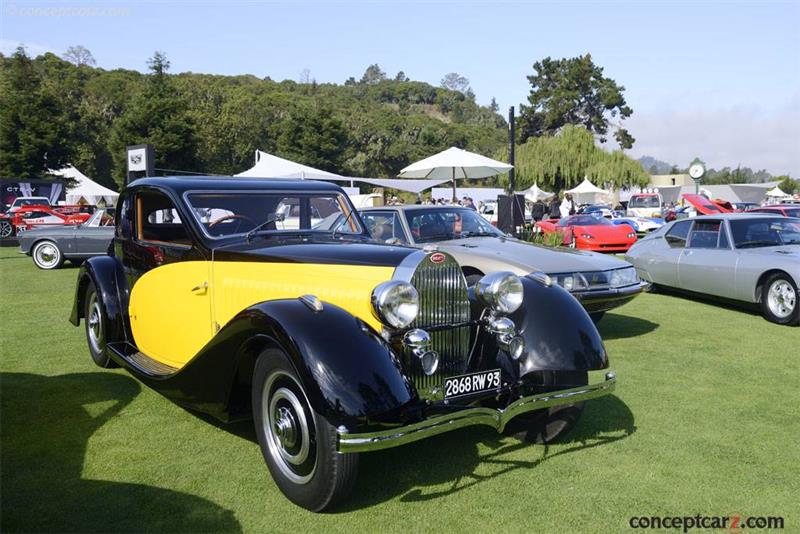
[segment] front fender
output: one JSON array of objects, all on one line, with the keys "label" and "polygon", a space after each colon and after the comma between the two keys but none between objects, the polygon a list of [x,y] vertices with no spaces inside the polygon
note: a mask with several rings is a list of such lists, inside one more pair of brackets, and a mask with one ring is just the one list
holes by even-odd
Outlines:
[{"label": "front fender", "polygon": [[522,360],[520,371],[522,376],[531,372],[545,370],[568,371],[584,371],[608,368],[608,357],[600,335],[588,314],[577,300],[564,289],[555,284],[549,286],[527,277],[522,277],[524,292],[523,306],[514,313],[511,317],[524,338],[526,355]]},{"label": "front fender", "polygon": [[106,337],[110,341],[117,341],[125,339],[123,315],[126,311],[120,301],[120,282],[122,278],[122,266],[115,257],[107,256],[98,256],[89,259],[81,264],[78,275],[73,306],[69,319],[74,326],[79,326],[81,317],[83,318],[85,305],[84,301],[86,290],[90,281],[93,282],[98,293],[109,323],[109,330]]}]

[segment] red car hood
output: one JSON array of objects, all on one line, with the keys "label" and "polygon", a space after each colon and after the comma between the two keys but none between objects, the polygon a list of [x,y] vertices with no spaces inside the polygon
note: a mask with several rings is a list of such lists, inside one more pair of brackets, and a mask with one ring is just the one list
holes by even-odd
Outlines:
[{"label": "red car hood", "polygon": [[627,239],[628,234],[635,231],[629,224],[621,224],[619,225],[577,225],[571,227],[574,234],[579,235],[584,233],[592,235],[594,238],[606,240],[614,240]]}]

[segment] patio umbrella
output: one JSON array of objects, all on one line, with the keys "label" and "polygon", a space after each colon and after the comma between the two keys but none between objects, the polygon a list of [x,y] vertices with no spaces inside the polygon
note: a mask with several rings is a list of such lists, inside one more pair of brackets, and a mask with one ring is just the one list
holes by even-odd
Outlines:
[{"label": "patio umbrella", "polygon": [[452,179],[453,200],[456,201],[456,179],[465,178],[483,178],[508,172],[514,166],[454,147],[453,147],[414,163],[401,170],[399,178]]}]

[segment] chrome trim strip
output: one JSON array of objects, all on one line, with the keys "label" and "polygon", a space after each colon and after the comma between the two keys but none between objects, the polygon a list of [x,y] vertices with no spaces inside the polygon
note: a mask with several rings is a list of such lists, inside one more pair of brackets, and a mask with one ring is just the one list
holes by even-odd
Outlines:
[{"label": "chrome trim strip", "polygon": [[429,254],[422,250],[415,250],[415,251],[406,256],[396,268],[391,279],[411,283],[412,278],[415,273],[417,268],[428,255]]},{"label": "chrome trim strip", "polygon": [[411,425],[371,433],[349,434],[340,428],[337,441],[337,451],[343,453],[367,452],[395,447],[468,426],[477,425],[487,425],[501,432],[512,418],[527,412],[559,405],[580,402],[610,394],[614,391],[616,384],[616,373],[607,372],[604,381],[595,384],[520,398],[503,409],[497,409],[480,407],[464,409],[455,413],[439,415]]}]

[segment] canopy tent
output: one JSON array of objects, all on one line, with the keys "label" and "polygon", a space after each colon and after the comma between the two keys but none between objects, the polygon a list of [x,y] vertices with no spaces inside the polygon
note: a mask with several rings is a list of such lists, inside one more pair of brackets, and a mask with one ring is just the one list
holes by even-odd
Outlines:
[{"label": "canopy tent", "polygon": [[[476,205],[481,202],[496,202],[498,196],[506,192],[501,188],[471,188],[457,187],[457,198],[460,199],[465,196],[471,198]],[[433,188],[431,193],[432,199],[437,199],[448,198],[451,193],[451,188]]]},{"label": "canopy tent", "polygon": [[354,181],[366,183],[380,187],[400,190],[418,194],[437,185],[448,181],[448,179],[392,179],[362,178],[357,177],[353,178],[347,178]]},{"label": "canopy tent", "polygon": [[548,192],[540,189],[535,182],[531,187],[523,191],[518,191],[517,194],[523,194],[526,200],[531,202],[535,202],[538,200],[545,200],[553,197],[555,193]]},{"label": "canopy tent", "polygon": [[490,158],[454,147],[451,147],[441,152],[414,163],[402,169],[399,175],[400,178],[422,178],[434,180],[452,181],[452,188],[453,200],[456,200],[456,180],[464,178],[482,178],[509,172],[514,166]]},{"label": "canopy tent", "polygon": [[351,179],[339,175],[305,165],[269,154],[260,150],[256,150],[255,155],[255,166],[234,176],[241,177],[266,178],[300,179],[323,180],[348,181]]},{"label": "canopy tent", "polygon": [[119,194],[116,192],[102,185],[95,182],[71,165],[56,171],[51,171],[51,174],[63,177],[76,182],[75,186],[67,186],[66,199],[66,204],[86,204],[104,206],[111,206],[115,205]]},{"label": "canopy tent", "polygon": [[571,194],[576,204],[590,204],[597,203],[598,199],[598,196],[606,196],[610,195],[610,192],[597,187],[588,180],[586,177],[578,186],[564,192]]},{"label": "canopy tent", "polygon": [[783,191],[777,186],[773,188],[766,192],[766,196],[770,197],[777,198],[789,197],[790,195],[787,194]]}]

